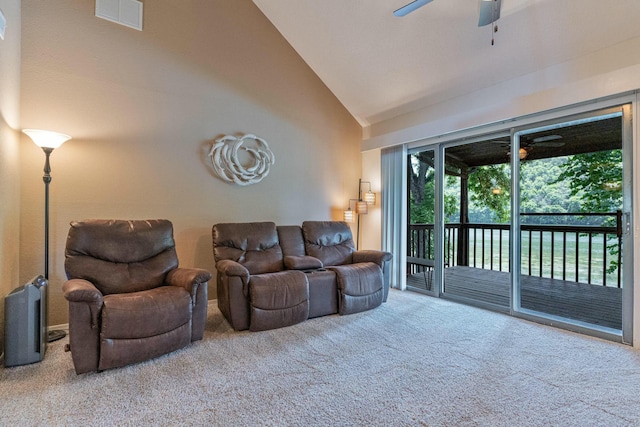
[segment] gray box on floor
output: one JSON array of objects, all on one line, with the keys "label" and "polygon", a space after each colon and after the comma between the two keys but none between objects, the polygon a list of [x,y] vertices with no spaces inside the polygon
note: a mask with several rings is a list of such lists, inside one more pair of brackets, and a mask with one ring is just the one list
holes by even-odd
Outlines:
[{"label": "gray box on floor", "polygon": [[38,362],[43,359],[46,349],[46,302],[47,280],[42,276],[37,276],[28,283],[13,290],[5,299],[5,366],[7,367]]}]

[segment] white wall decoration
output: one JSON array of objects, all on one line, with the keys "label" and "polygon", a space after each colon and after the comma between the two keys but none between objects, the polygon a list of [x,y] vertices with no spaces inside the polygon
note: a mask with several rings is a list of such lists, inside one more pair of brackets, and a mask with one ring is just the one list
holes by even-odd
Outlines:
[{"label": "white wall decoration", "polygon": [[[226,135],[216,140],[211,149],[208,155],[210,158],[215,173],[223,180],[243,186],[257,183],[267,176],[270,170],[271,165],[275,164],[275,157],[265,140],[252,134],[247,134],[239,138],[230,135]],[[249,155],[247,161],[243,163],[239,157],[239,150],[241,149]]]}]

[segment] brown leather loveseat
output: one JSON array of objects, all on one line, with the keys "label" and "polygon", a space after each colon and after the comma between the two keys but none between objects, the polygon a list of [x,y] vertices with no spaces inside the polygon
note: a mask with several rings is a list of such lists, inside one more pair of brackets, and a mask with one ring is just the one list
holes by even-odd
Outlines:
[{"label": "brown leather loveseat", "polygon": [[249,329],[255,331],[277,328],[292,325],[310,318],[336,313],[351,314],[378,307],[387,298],[389,287],[389,265],[392,255],[387,252],[369,250],[356,252],[349,225],[343,222],[331,221],[308,221],[299,226],[276,226],[274,222],[230,223],[215,224],[212,229],[213,248],[217,272],[217,289],[218,305],[223,315],[235,330]]}]

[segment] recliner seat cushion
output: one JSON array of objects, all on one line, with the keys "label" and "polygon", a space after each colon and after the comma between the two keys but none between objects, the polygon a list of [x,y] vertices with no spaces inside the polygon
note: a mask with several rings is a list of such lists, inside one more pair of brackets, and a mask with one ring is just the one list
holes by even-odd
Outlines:
[{"label": "recliner seat cushion", "polygon": [[250,330],[258,331],[283,327],[299,323],[307,319],[309,314],[309,291],[308,282],[305,274],[299,271],[286,271],[274,273],[251,276],[249,287],[251,312]]},{"label": "recliner seat cushion", "polygon": [[374,263],[368,262],[349,265],[329,267],[336,272],[338,283],[338,288],[340,296],[339,309],[339,314],[351,314],[371,309],[381,305],[383,298],[383,283],[382,270]]},{"label": "recliner seat cushion", "polygon": [[184,288],[173,286],[163,286],[149,290],[131,293],[105,296],[101,320],[102,320],[101,339],[134,339],[151,337],[163,334],[176,329],[191,322],[191,298],[189,294]]}]

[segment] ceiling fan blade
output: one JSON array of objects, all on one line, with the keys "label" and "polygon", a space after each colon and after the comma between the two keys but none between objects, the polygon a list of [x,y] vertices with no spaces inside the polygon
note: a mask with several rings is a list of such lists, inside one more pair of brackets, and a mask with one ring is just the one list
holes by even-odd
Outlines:
[{"label": "ceiling fan blade", "polygon": [[550,141],[546,142],[532,142],[531,145],[536,145],[534,146],[538,147],[559,148],[565,145],[565,142],[559,141]]},{"label": "ceiling fan blade", "polygon": [[434,0],[414,0],[414,1],[394,11],[393,14],[397,17],[402,17],[425,5],[429,3]]},{"label": "ceiling fan blade", "polygon": [[500,16],[501,4],[502,0],[480,0],[480,8],[478,25],[479,27],[487,25],[492,23],[498,20]]}]

